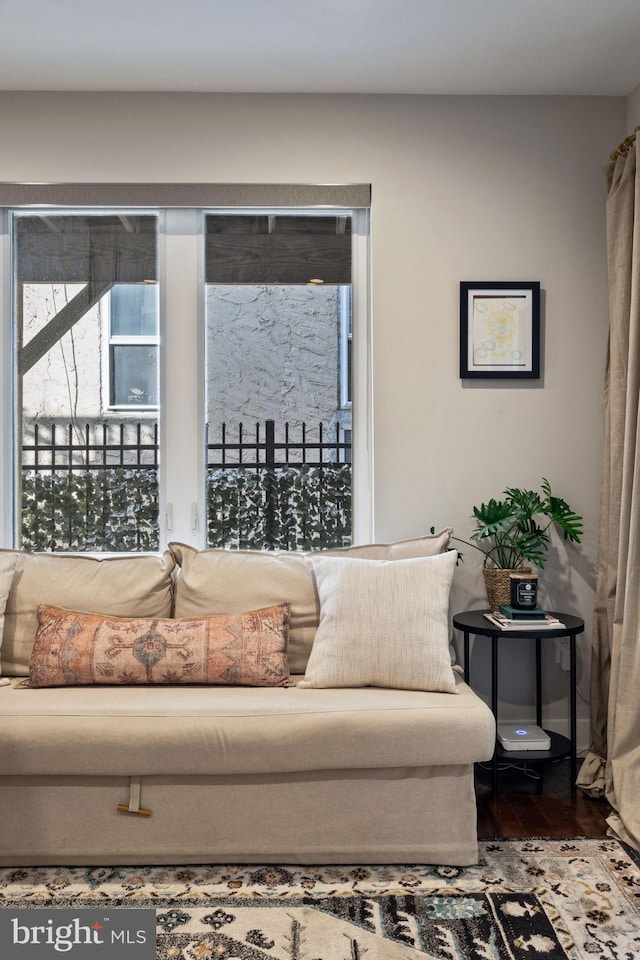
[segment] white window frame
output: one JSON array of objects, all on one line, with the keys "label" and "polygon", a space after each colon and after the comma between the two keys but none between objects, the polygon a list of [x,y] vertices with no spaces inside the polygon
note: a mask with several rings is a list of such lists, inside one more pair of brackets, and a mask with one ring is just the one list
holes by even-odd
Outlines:
[{"label": "white window frame", "polygon": [[353,488],[352,539],[354,544],[366,543],[372,540],[374,531],[373,434],[372,329],[371,306],[370,237],[370,210],[366,208],[353,209],[352,228],[352,400],[352,432]]},{"label": "white window frame", "polygon": [[[92,202],[92,184],[82,184],[82,202],[63,206],[64,214],[118,211],[159,214],[160,343],[164,345],[159,358],[159,429],[160,549],[170,540],[181,540],[199,547],[206,547],[205,512],[206,482],[204,348],[205,337],[204,218],[206,213],[256,211],[302,215],[322,208],[333,215],[343,212],[352,216],[352,299],[353,495],[352,543],[369,542],[373,531],[373,461],[369,244],[369,208],[339,208],[331,204],[279,206],[261,202],[249,207],[204,204],[160,206],[122,202],[103,204]],[[15,547],[20,519],[16,494],[19,465],[16,447],[18,432],[15,417],[16,385],[13,360],[15,336],[12,326],[12,268],[7,207],[34,212],[41,206],[52,216],[52,204],[21,201],[0,205],[0,309],[2,313],[0,337],[0,456],[0,494],[0,546]],[[118,185],[97,184],[98,194],[112,197]],[[15,186],[19,197],[26,185],[0,185],[0,204],[11,191],[2,189]],[[159,193],[180,194],[181,185],[159,185]],[[284,188],[254,186],[254,192],[278,194]],[[124,195],[135,195],[138,185],[125,185]],[[175,383],[195,384],[193,390],[175,389]],[[189,204],[199,185],[189,185]],[[215,185],[204,185],[202,193],[215,190]],[[289,188],[294,197],[304,187]],[[241,193],[246,187],[239,185],[233,188]],[[321,194],[325,187],[310,188]],[[155,185],[143,185],[150,192]]]},{"label": "white window frame", "polygon": [[[160,484],[160,547],[172,539],[199,547],[206,547],[205,510],[206,484],[205,454],[204,313],[204,244],[203,233],[204,215],[201,210],[177,208],[160,212],[159,274],[160,286],[160,338],[165,347],[160,353]],[[182,383],[196,384],[193,390],[175,389],[173,385]],[[180,322],[170,322],[173,316],[180,318]]]},{"label": "white window frame", "polygon": [[9,232],[9,215],[7,209],[0,209],[0,307],[2,322],[0,332],[0,380],[2,385],[0,394],[0,547],[14,547],[15,530],[16,490],[14,463],[15,422],[14,417],[15,379],[13,357],[15,346],[15,338],[12,321],[12,263]]},{"label": "white window frame", "polygon": [[[353,545],[370,542],[373,536],[374,523],[373,473],[372,386],[372,342],[369,252],[370,242],[370,214],[367,208],[332,208],[323,212],[330,216],[350,216],[352,233],[351,268],[352,370],[352,523],[352,541]],[[279,215],[312,215],[322,212],[313,207],[256,207],[208,208],[203,211],[200,261],[204,273],[204,216],[208,214],[232,215],[249,215],[260,213]],[[195,508],[199,517],[205,517],[204,487],[201,500]],[[199,320],[204,338],[204,299]],[[201,383],[204,391],[204,371],[201,371]],[[200,411],[204,415],[205,403],[203,398]],[[200,426],[204,433],[204,420]]]}]

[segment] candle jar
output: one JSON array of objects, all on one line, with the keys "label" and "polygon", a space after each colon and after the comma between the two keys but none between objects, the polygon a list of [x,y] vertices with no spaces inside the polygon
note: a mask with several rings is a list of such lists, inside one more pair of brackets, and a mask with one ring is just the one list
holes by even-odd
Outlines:
[{"label": "candle jar", "polygon": [[529,573],[515,573],[510,575],[510,595],[511,605],[514,609],[521,610],[529,610],[537,607],[537,591],[538,579],[537,575]]}]

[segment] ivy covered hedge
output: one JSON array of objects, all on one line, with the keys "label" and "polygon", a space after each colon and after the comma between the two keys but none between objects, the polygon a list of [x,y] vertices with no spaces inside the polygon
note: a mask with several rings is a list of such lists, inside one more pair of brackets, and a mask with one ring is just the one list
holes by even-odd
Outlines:
[{"label": "ivy covered hedge", "polygon": [[207,490],[208,522],[207,541],[210,547],[228,547],[244,549],[311,549],[350,544],[352,507],[351,486],[351,464],[337,466],[302,465],[268,469],[237,468],[209,470]]},{"label": "ivy covered hedge", "polygon": [[59,473],[24,471],[22,479],[22,548],[32,550],[61,551],[157,551],[159,546],[158,527],[158,484],[156,470],[134,468],[115,468]]},{"label": "ivy covered hedge", "polygon": [[[335,466],[292,466],[274,469],[210,469],[207,480],[208,546],[253,549],[307,549],[350,544],[351,538],[351,465]],[[157,472],[151,469],[113,467],[107,470],[87,470],[56,474],[25,470],[22,480],[22,547],[29,550],[132,551],[155,551],[159,549],[158,494]]]}]

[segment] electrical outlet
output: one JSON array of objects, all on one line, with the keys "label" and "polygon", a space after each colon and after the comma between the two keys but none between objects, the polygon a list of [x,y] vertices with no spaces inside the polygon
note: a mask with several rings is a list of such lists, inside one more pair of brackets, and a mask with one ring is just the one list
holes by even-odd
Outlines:
[{"label": "electrical outlet", "polygon": [[561,639],[561,656],[560,665],[562,670],[566,672],[570,672],[570,642],[568,637],[566,637]]}]

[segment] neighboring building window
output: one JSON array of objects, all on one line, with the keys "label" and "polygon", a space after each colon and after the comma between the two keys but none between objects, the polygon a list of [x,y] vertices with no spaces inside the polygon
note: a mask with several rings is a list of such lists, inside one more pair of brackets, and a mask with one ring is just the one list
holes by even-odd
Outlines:
[{"label": "neighboring building window", "polygon": [[343,409],[349,407],[352,401],[352,286],[341,286],[339,290],[339,298],[338,305],[340,329],[340,404]]},{"label": "neighboring building window", "polygon": [[118,284],[110,292],[109,335],[109,407],[122,409],[130,407],[155,409],[158,404],[158,292],[157,284]]}]

